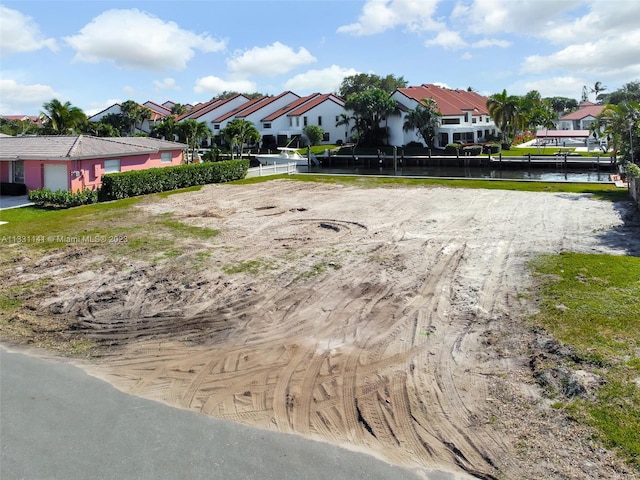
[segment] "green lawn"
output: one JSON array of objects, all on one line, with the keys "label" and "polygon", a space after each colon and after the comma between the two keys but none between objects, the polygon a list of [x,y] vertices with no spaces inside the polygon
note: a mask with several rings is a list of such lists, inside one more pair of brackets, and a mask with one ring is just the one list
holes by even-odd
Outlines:
[{"label": "green lawn", "polygon": [[604,385],[598,389],[595,400],[580,398],[557,404],[577,420],[594,426],[607,446],[618,450],[631,464],[640,469],[640,260],[636,257],[570,253],[540,257],[531,264],[532,270],[540,282],[537,292],[540,303],[540,311],[533,320],[535,324],[542,327],[557,339],[573,348],[576,354],[570,361],[572,368],[588,370],[604,378]]},{"label": "green lawn", "polygon": [[515,181],[507,180],[448,179],[444,178],[423,178],[376,176],[305,174],[283,175],[264,177],[257,177],[231,182],[231,184],[250,184],[259,183],[276,179],[286,179],[292,181],[301,181],[351,185],[361,187],[389,187],[400,186],[404,187],[427,186],[443,186],[455,188],[493,189],[556,193],[568,193],[591,194],[598,199],[617,201],[626,200],[630,198],[627,190],[618,188],[612,184],[587,183],[547,182]]}]

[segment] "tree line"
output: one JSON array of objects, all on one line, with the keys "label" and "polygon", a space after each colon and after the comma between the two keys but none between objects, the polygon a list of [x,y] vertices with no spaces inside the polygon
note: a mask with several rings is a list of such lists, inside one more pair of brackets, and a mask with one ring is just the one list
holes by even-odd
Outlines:
[{"label": "tree line", "polygon": [[[399,114],[399,105],[389,96],[398,88],[405,88],[409,84],[402,76],[366,74],[362,73],[344,78],[336,94],[345,100],[345,112],[339,116],[335,126],[345,126],[350,132],[349,140],[356,145],[381,146],[387,143],[389,136],[387,122],[390,116]],[[39,124],[26,120],[8,120],[0,117],[0,132],[11,135],[66,135],[85,134],[97,136],[124,136],[147,135],[141,131],[142,122],[151,118],[152,111],[132,100],[122,102],[120,113],[105,115],[100,122],[89,122],[83,111],[69,103],[55,99],[43,105]],[[509,145],[517,134],[539,128],[552,128],[560,117],[578,108],[578,101],[567,97],[543,97],[535,89],[522,96],[511,95],[504,90],[489,96],[487,103],[489,114],[499,129],[501,142]],[[596,102],[606,106],[593,127],[594,133],[608,135],[622,159],[637,161],[640,157],[640,82],[634,81],[617,90],[606,94],[607,87],[596,81],[592,88],[583,87],[581,101],[588,100],[589,92],[594,93]],[[188,111],[185,105],[176,104],[169,115],[152,127],[150,136],[180,141],[195,151],[205,139],[217,138],[213,145],[214,150],[222,144],[241,154],[244,145],[260,142],[260,134],[252,123],[241,119],[232,120],[216,137],[206,123],[190,119],[178,121],[178,117]],[[434,99],[423,99],[416,108],[407,112],[403,126],[404,131],[415,130],[428,146],[432,146],[442,115]],[[323,132],[320,127],[308,126],[304,131],[308,144],[320,143]],[[224,92],[225,99],[239,92]],[[244,94],[254,99],[259,93]]]}]

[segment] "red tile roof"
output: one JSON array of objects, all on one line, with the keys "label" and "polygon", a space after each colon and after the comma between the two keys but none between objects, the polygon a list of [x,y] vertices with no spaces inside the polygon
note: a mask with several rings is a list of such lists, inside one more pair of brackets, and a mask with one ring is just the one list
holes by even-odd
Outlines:
[{"label": "red tile roof", "polygon": [[259,97],[249,100],[248,102],[244,103],[238,107],[212,120],[211,123],[220,123],[229,118],[235,115],[239,117],[244,110],[253,106],[257,104],[261,104],[266,99],[270,97]]},{"label": "red tile roof", "polygon": [[431,98],[435,100],[440,108],[440,112],[445,116],[462,115],[467,111],[471,111],[473,115],[488,115],[488,111],[486,105],[488,98],[471,91],[455,89],[450,89],[431,84],[424,84],[419,86],[412,86],[405,88],[399,88],[396,90],[408,97],[417,101],[427,98]]},{"label": "red tile roof", "polygon": [[241,97],[248,101],[249,98],[241,94],[237,94],[233,96],[225,99],[214,99],[209,102],[204,103],[198,105],[188,112],[178,117],[176,121],[180,121],[187,118],[191,118],[196,119],[209,112],[223,105],[236,98]]},{"label": "red tile roof", "polygon": [[262,103],[254,105],[244,110],[237,115],[237,117],[241,118],[245,117],[266,106],[281,98],[289,94],[294,94],[297,98],[301,98],[298,95],[290,91],[286,91],[274,97],[264,97],[265,101]]},{"label": "red tile roof", "polygon": [[316,96],[309,101],[303,104],[299,107],[294,110],[286,114],[289,116],[297,116],[302,115],[313,108],[322,103],[326,101],[332,101],[338,105],[344,108],[344,101],[340,98],[332,94],[316,94]]},{"label": "red tile roof", "polygon": [[261,120],[265,122],[273,121],[283,115],[287,114],[293,110],[304,104],[305,102],[309,101],[319,95],[319,93],[315,93],[306,97],[302,97],[283,107],[274,112]]},{"label": "red tile roof", "polygon": [[584,102],[580,104],[579,109],[575,111],[565,115],[558,120],[562,121],[580,120],[589,116],[596,117],[603,111],[605,105],[597,105],[590,102]]}]

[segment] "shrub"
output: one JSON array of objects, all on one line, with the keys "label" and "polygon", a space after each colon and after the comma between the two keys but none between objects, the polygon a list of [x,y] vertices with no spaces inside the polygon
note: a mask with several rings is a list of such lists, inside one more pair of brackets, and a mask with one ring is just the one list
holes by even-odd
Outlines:
[{"label": "shrub", "polygon": [[445,150],[445,154],[457,154],[462,148],[462,144],[458,143],[451,143],[446,145]]},{"label": "shrub", "polygon": [[68,208],[88,204],[98,203],[98,190],[83,189],[82,191],[72,192],[65,190],[59,190],[53,191],[44,189],[34,189],[29,192],[29,200],[39,207]]},{"label": "shrub", "polygon": [[493,154],[500,153],[501,151],[501,145],[498,143],[485,143],[484,146],[484,152]]},{"label": "shrub", "polygon": [[104,175],[102,179],[101,200],[111,200],[167,191],[212,183],[221,183],[245,178],[249,164],[247,159],[182,165],[171,167],[157,168],[116,173]]},{"label": "shrub", "polygon": [[482,151],[482,146],[478,145],[469,145],[471,146],[466,146],[462,148],[464,156],[468,155],[473,156],[479,155]]}]

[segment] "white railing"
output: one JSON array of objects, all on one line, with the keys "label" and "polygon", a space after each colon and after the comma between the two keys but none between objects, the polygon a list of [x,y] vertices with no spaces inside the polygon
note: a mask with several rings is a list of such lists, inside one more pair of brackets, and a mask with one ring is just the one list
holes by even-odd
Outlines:
[{"label": "white railing", "polygon": [[283,164],[262,165],[255,167],[249,168],[247,172],[246,178],[258,177],[282,174],[293,174],[297,173],[297,166],[295,162]]}]

